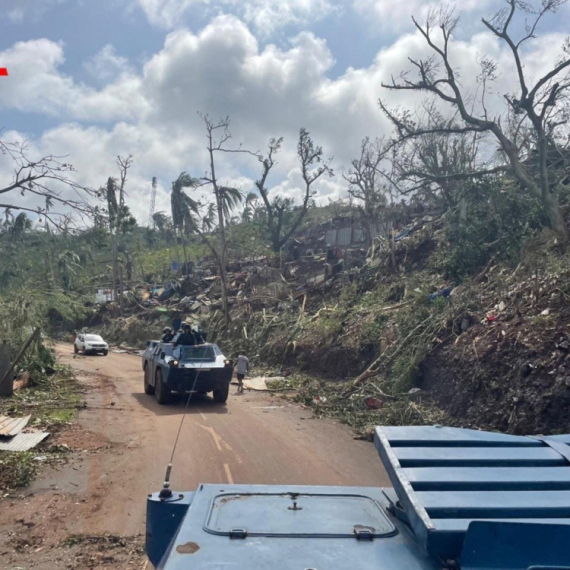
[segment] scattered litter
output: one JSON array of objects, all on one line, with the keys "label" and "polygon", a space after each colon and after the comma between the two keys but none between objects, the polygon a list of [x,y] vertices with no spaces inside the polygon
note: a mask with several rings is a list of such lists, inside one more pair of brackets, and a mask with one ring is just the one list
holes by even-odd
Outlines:
[{"label": "scattered litter", "polygon": [[453,289],[452,285],[447,287],[441,290],[431,294],[428,296],[429,300],[434,300],[438,298],[439,297],[447,298],[451,296]]},{"label": "scattered litter", "polygon": [[24,372],[15,380],[13,386],[13,390],[16,391],[29,387],[30,383],[30,376],[28,372]]},{"label": "scattered litter", "polygon": [[255,377],[250,379],[244,380],[243,384],[246,389],[257,390],[267,390],[268,388],[266,382],[266,377]]},{"label": "scattered litter", "polygon": [[548,316],[550,314],[550,310],[551,309],[547,308],[545,309],[540,313],[542,317],[543,316]]},{"label": "scattered litter", "polygon": [[0,416],[0,436],[10,437],[15,436],[21,432],[28,423],[31,417],[30,415],[20,418],[12,418],[5,416]]},{"label": "scattered litter", "polygon": [[0,439],[0,451],[7,451],[20,452],[27,451],[38,445],[42,441],[50,435],[46,432],[33,432],[31,433],[20,433],[8,440]]},{"label": "scattered litter", "polygon": [[370,397],[365,399],[365,403],[368,408],[374,410],[378,410],[383,408],[384,404],[383,400],[377,399],[379,398]]}]

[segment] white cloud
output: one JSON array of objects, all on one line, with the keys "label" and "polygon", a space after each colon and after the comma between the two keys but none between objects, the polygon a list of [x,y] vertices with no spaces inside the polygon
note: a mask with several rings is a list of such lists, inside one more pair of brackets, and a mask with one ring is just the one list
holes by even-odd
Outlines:
[{"label": "white cloud", "polygon": [[144,12],[151,24],[166,28],[171,28],[181,23],[183,17],[191,7],[196,6],[204,5],[208,4],[207,0],[135,0],[135,4],[139,6]]},{"label": "white cloud", "polygon": [[251,0],[243,2],[239,0],[230,0],[230,4],[240,6],[240,12],[245,21],[251,24],[260,36],[268,37],[278,29],[291,25],[304,26],[311,22],[320,20],[332,13],[335,8],[329,0]]},{"label": "white cloud", "polygon": [[237,15],[253,26],[257,33],[264,37],[268,37],[278,29],[291,25],[302,26],[321,19],[325,17],[335,10],[332,0],[134,0],[139,7],[143,10],[151,24],[165,28],[172,28],[185,22],[191,10],[199,10],[199,14],[212,13],[219,11],[228,11]]},{"label": "white cloud", "polygon": [[116,79],[121,75],[130,73],[133,71],[127,58],[117,55],[114,46],[107,43],[95,56],[85,63],[85,67],[90,74],[99,81],[105,83]]},{"label": "white cloud", "polygon": [[[418,100],[412,93],[385,91],[380,85],[409,67],[408,54],[418,57],[429,52],[419,34],[407,34],[379,52],[369,67],[348,70],[336,79],[327,77],[335,61],[325,41],[308,32],[299,34],[283,49],[270,44],[262,48],[245,23],[231,15],[219,16],[197,34],[181,28],[169,34],[162,49],[148,60],[139,73],[129,68],[128,63],[108,46],[90,62],[94,70],[111,63],[114,71],[108,83],[97,89],[82,85],[60,71],[64,58],[63,46],[47,40],[19,43],[0,55],[11,69],[10,81],[1,83],[0,101],[4,107],[63,117],[65,122],[32,140],[37,152],[69,155],[83,184],[98,187],[115,172],[115,156],[133,154],[135,162],[128,182],[129,202],[140,221],[146,222],[151,178],[156,175],[161,182],[156,209],[169,210],[168,191],[171,183],[183,169],[198,177],[206,170],[205,131],[197,110],[216,117],[231,116],[235,146],[242,142],[246,148],[263,151],[270,137],[285,136],[285,145],[269,181],[275,193],[300,198],[302,185],[295,151],[299,127],[307,127],[317,144],[323,146],[326,157],[334,156],[335,178],[318,180],[319,203],[338,198],[345,188],[339,172],[358,151],[360,140],[367,135],[373,137],[388,133],[391,127],[378,109],[377,100],[381,96],[390,105],[414,106]],[[477,58],[486,52],[498,61],[501,74],[489,102],[491,109],[503,104],[502,94],[513,88],[513,71],[508,53],[495,38],[484,32],[453,44],[453,62],[460,70],[464,89],[476,90]],[[259,165],[253,156],[232,154],[219,156],[219,171],[224,181],[237,183],[247,192],[258,173]],[[540,73],[542,66],[551,64],[563,38],[551,33],[534,42],[524,60],[529,73]],[[88,121],[110,121],[109,125],[89,126]],[[71,123],[83,119],[87,124]]]},{"label": "white cloud", "polygon": [[127,73],[122,74],[120,83],[110,83],[100,91],[75,82],[73,78],[59,71],[65,60],[63,45],[46,39],[25,42],[18,42],[11,48],[0,53],[0,59],[10,72],[9,80],[2,82],[0,102],[0,108],[11,108],[26,112],[37,112],[57,117],[95,121],[106,121],[135,119],[145,114],[146,106],[140,88],[140,78]]}]

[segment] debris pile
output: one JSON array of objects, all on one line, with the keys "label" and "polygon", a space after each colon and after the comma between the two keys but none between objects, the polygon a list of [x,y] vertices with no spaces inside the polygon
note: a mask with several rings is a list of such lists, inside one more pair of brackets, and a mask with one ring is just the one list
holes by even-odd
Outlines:
[{"label": "debris pile", "polygon": [[29,414],[28,416],[17,418],[13,418],[6,416],[0,416],[0,451],[21,452],[29,451],[50,435],[49,433],[31,429],[24,431],[31,417]]}]

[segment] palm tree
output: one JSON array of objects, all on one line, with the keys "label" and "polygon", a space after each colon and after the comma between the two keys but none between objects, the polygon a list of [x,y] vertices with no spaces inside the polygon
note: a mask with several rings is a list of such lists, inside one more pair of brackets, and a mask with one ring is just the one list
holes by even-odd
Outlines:
[{"label": "palm tree", "polygon": [[172,183],[171,206],[173,224],[176,236],[176,229],[180,232],[184,253],[186,268],[188,268],[188,262],[184,235],[189,235],[195,226],[194,214],[199,215],[199,204],[184,193],[183,188],[194,188],[199,185],[199,180],[191,177],[187,172],[182,172],[177,179]]},{"label": "palm tree", "polygon": [[61,274],[63,288],[66,290],[71,290],[72,286],[72,279],[76,274],[76,270],[81,268],[81,259],[76,253],[70,250],[66,250],[59,254],[57,264]]},{"label": "palm tree", "polygon": [[232,210],[236,208],[243,201],[243,197],[240,191],[236,188],[221,186],[219,189],[221,195],[222,201],[223,213],[224,219],[229,221],[231,217]]},{"label": "palm tree", "polygon": [[161,235],[165,232],[168,222],[169,222],[168,217],[162,210],[153,214],[152,218],[154,225],[158,230]]},{"label": "palm tree", "polygon": [[215,219],[216,215],[216,207],[214,202],[209,203],[207,208],[206,213],[202,218],[202,232],[206,233],[210,233],[214,228]]},{"label": "palm tree", "polygon": [[255,204],[258,199],[258,195],[253,192],[249,192],[245,198],[245,202],[244,209],[242,213],[242,222],[247,223],[252,221],[255,208]]},{"label": "palm tree", "polygon": [[26,214],[27,213],[22,212],[16,217],[12,219],[9,229],[11,236],[14,241],[21,241],[24,235],[27,230],[31,229],[32,225],[31,221]]}]

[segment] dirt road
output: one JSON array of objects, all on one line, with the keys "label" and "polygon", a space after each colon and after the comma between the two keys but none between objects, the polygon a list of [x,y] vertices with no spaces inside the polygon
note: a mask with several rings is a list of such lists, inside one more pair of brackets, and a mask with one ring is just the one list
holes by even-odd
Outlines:
[{"label": "dirt road", "polygon": [[[95,555],[70,562],[60,547],[66,536],[80,534],[92,537],[104,533],[123,536],[141,537],[144,533],[145,495],[160,488],[184,410],[185,401],[160,407],[152,396],[144,395],[140,357],[110,352],[108,356],[74,357],[70,345],[57,345],[59,360],[74,367],[85,390],[86,409],[81,411],[76,425],[59,436],[57,443],[64,443],[74,450],[70,461],[57,469],[49,467],[20,500],[4,501],[0,510],[0,536],[21,536],[26,531],[32,536],[19,552],[12,552],[10,541],[0,539],[0,555],[9,554],[9,563],[2,568],[53,568],[56,561],[58,567],[112,568],[137,568],[144,560],[139,551],[118,561],[104,558],[105,547]],[[373,446],[369,443],[353,440],[350,430],[331,421],[311,419],[311,412],[276,396],[253,392],[237,395],[233,386],[227,405],[215,404],[210,397],[193,397],[187,411],[173,463],[172,486],[175,490],[193,489],[200,483],[256,483],[260,484],[387,485],[388,481]]]}]

